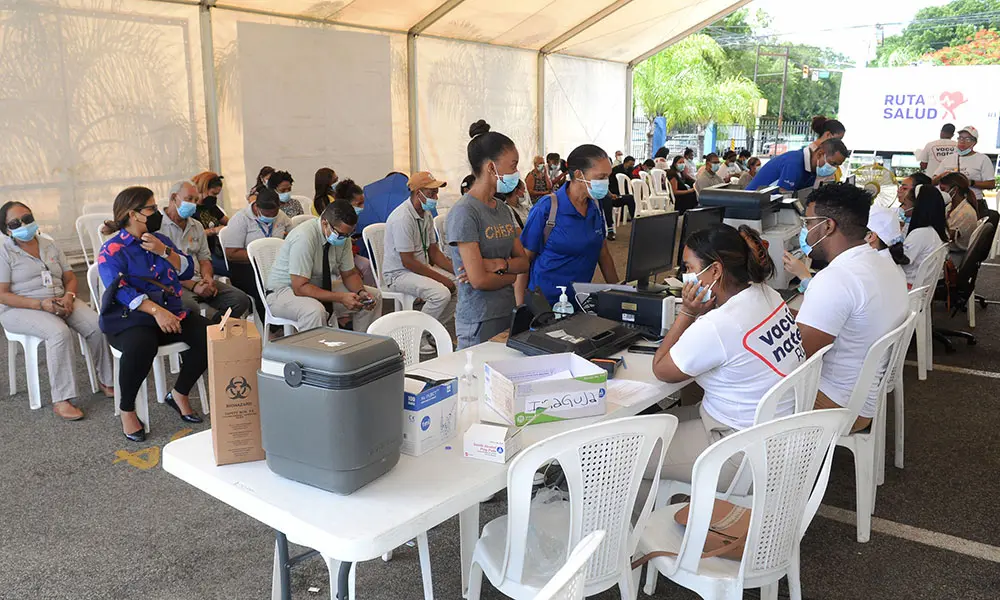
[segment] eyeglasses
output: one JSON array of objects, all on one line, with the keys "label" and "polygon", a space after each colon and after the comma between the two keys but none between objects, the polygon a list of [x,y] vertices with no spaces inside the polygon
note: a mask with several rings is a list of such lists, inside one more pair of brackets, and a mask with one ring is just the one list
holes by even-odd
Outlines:
[{"label": "eyeglasses", "polygon": [[956,139],[958,139],[958,141],[967,142],[975,142],[976,140],[977,139],[971,137],[965,136],[960,136]]},{"label": "eyeglasses", "polygon": [[143,206],[135,211],[151,216],[152,212],[148,213],[144,212],[145,211],[151,210],[155,213],[159,208],[154,204],[152,205]]},{"label": "eyeglasses", "polygon": [[33,214],[29,213],[20,218],[14,218],[7,222],[7,226],[8,230],[14,230],[19,228],[25,225],[28,225],[35,222]]}]

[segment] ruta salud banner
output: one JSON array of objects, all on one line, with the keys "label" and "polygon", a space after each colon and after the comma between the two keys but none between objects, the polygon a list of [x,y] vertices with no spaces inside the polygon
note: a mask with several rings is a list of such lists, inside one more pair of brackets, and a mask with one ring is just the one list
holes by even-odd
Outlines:
[{"label": "ruta salud banner", "polygon": [[975,126],[980,134],[977,151],[996,155],[1000,146],[1000,66],[922,66],[912,67],[854,69],[843,73],[838,117],[848,129],[844,141],[851,150],[913,152],[924,147],[927,142],[938,138],[941,127],[948,122],[954,124],[957,130],[970,125]]}]

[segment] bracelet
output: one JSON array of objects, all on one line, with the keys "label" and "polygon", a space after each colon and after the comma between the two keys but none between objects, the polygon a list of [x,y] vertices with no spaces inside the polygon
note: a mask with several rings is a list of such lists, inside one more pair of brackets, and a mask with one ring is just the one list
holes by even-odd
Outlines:
[{"label": "bracelet", "polygon": [[687,316],[693,319],[697,319],[697,316],[689,312],[682,310],[678,312],[683,315]]}]

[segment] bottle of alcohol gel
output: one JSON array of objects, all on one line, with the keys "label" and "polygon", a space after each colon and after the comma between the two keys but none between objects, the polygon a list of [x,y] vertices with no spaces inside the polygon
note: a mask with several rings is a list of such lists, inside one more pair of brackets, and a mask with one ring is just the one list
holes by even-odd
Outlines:
[{"label": "bottle of alcohol gel", "polygon": [[570,303],[566,294],[566,286],[555,286],[562,291],[558,302],[554,305],[552,310],[555,315],[556,319],[564,318],[574,314],[574,306]]}]

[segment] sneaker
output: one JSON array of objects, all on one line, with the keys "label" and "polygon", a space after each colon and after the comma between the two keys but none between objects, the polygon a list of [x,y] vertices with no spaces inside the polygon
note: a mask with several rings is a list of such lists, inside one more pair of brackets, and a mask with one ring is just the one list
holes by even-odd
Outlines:
[{"label": "sneaker", "polygon": [[616,233],[613,231],[609,231],[607,234],[607,240],[610,241],[615,241],[616,239]]}]

